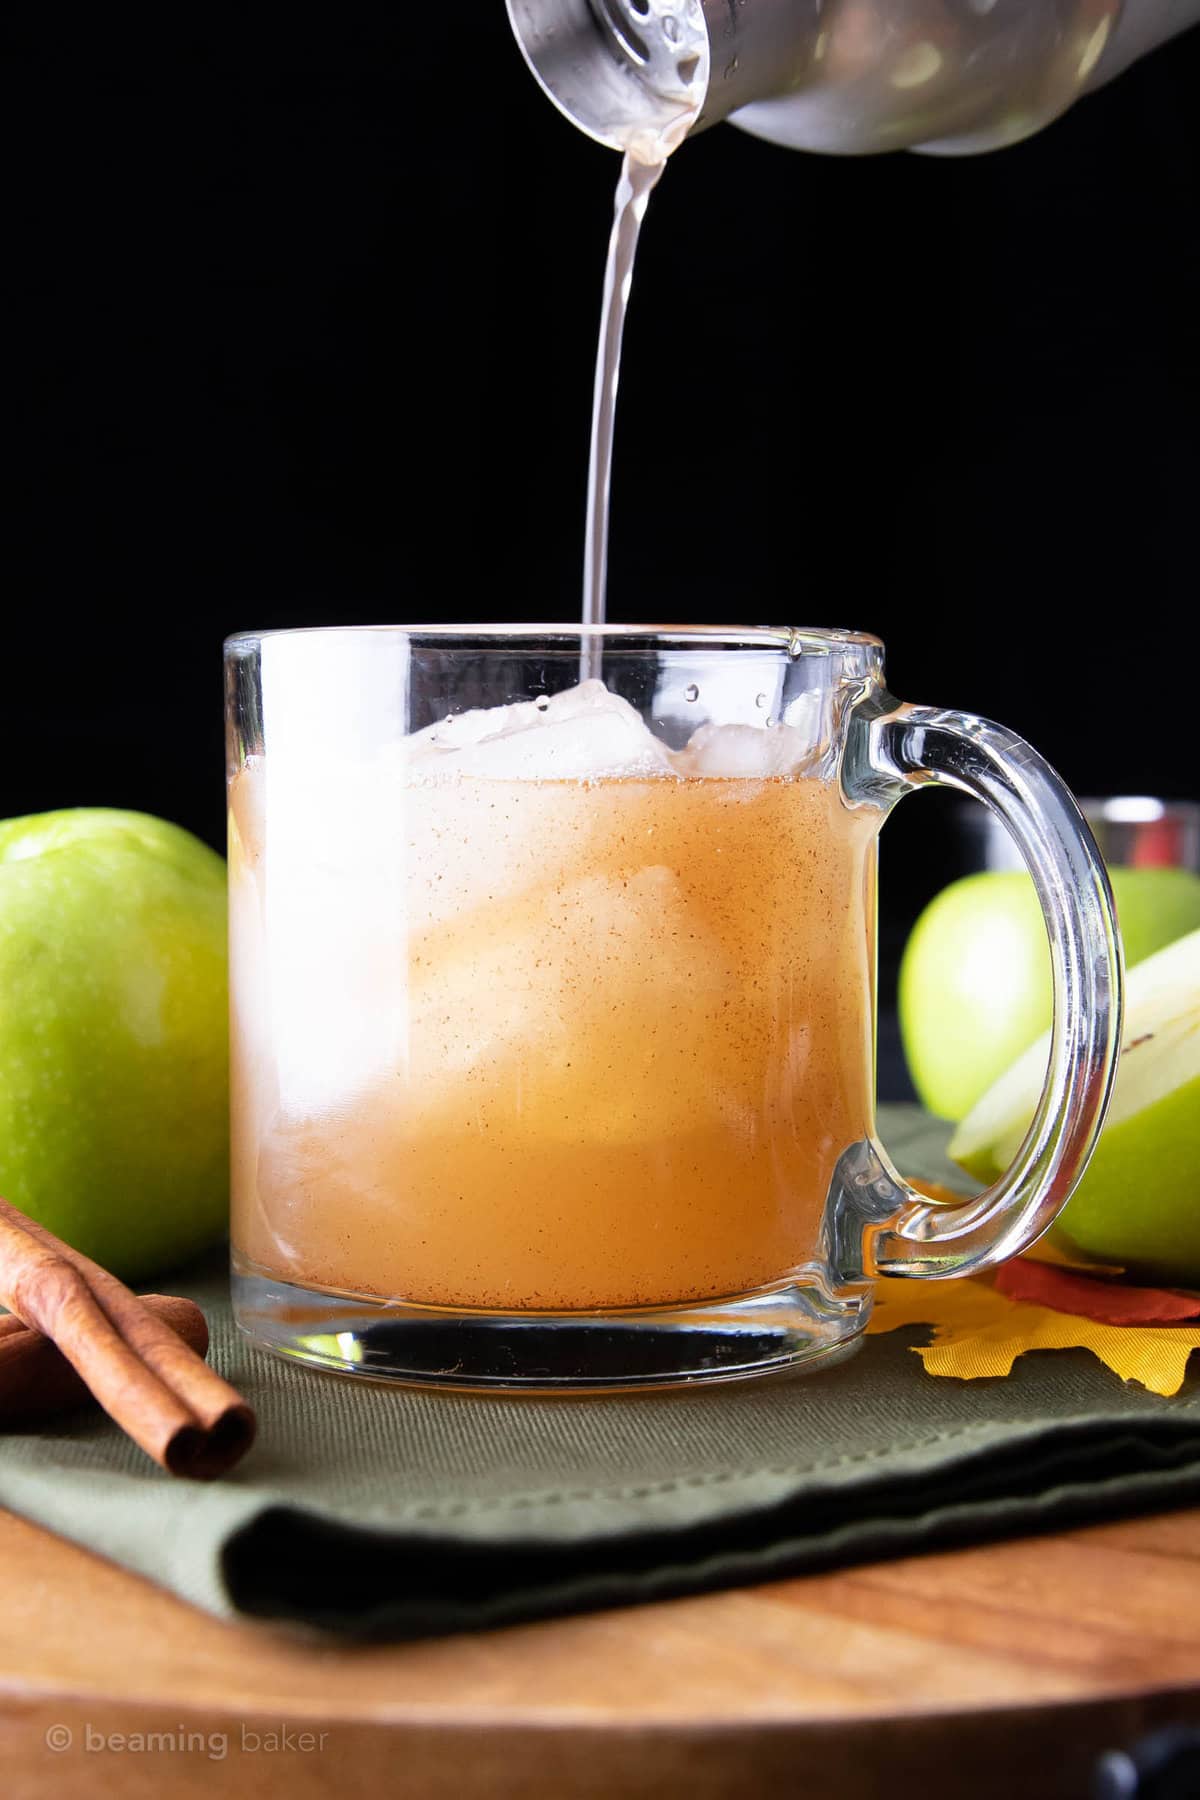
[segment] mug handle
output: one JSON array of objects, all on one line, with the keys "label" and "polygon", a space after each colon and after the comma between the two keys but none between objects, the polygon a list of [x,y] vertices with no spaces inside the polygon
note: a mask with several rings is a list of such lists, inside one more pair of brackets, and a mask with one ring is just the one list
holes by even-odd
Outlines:
[{"label": "mug handle", "polygon": [[839,1162],[827,1214],[827,1251],[843,1278],[882,1276],[948,1278],[979,1273],[1027,1249],[1057,1217],[1086,1168],[1104,1120],[1117,1067],[1122,1013],[1122,958],[1111,887],[1094,840],[1065,784],[1036,752],[1014,732],[967,713],[904,705],[883,696],[852,714],[843,771],[847,798],[888,808],[912,788],[934,784],[962,790],[990,806],[1013,835],[1034,881],[1049,935],[1053,976],[1053,1022],[1047,1075],[1034,1119],[1011,1166],[990,1188],[959,1205],[933,1202],[901,1178],[873,1139],[853,1146]]}]

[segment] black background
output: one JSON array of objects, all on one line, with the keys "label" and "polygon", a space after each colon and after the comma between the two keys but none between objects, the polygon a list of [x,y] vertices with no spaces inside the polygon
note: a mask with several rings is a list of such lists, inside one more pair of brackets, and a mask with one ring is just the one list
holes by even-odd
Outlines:
[{"label": "black background", "polygon": [[[577,613],[592,360],[616,159],[575,132],[538,92],[510,37],[500,0],[413,9],[391,3],[299,14],[276,7],[174,9],[127,27],[102,8],[26,8],[7,69],[19,154],[11,168],[7,261],[18,310],[9,331],[6,671],[0,814],[95,802],[159,811],[221,842],[220,639],[237,627],[389,620],[569,619]],[[615,471],[609,612],[614,618],[856,625],[885,637],[894,692],[997,716],[1032,738],[1078,790],[1193,795],[1200,371],[1200,32],[1170,44],[1027,144],[988,157],[828,159],[787,152],[723,126],[684,146],[651,202],[628,328]],[[936,880],[937,801],[888,825],[883,907],[893,938]]]}]

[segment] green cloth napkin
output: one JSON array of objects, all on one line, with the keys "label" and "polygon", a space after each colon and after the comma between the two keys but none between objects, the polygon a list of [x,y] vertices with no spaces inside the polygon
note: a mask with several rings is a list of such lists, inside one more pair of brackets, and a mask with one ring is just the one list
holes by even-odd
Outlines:
[{"label": "green cloth napkin", "polygon": [[[182,1284],[208,1312],[215,1364],[258,1408],[261,1436],[251,1455],[227,1479],[208,1485],[169,1479],[102,1417],[84,1412],[40,1432],[0,1436],[0,1502],[217,1612],[295,1622],[358,1636],[411,1636],[651,1599],[1174,1503],[1200,1500],[1200,1380],[1169,1401],[1122,1384],[1085,1351],[1027,1355],[1007,1380],[965,1382],[927,1377],[911,1349],[919,1330],[869,1338],[854,1358],[821,1374],[627,1398],[505,1399],[388,1388],[317,1373],[258,1354],[234,1332],[222,1275]],[[906,1170],[945,1180],[944,1131],[912,1110],[885,1109],[880,1133]]]}]

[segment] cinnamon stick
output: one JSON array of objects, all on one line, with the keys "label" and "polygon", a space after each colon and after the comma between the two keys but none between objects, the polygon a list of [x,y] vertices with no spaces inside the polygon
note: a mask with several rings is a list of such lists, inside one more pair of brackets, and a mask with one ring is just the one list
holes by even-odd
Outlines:
[{"label": "cinnamon stick", "polygon": [[155,1460],[172,1474],[208,1480],[225,1472],[250,1448],[257,1427],[252,1409],[160,1316],[112,1275],[76,1251],[8,1203],[0,1199],[0,1302],[28,1327],[51,1340],[105,1411]]},{"label": "cinnamon stick", "polygon": [[[88,1387],[52,1341],[11,1314],[0,1315],[0,1431],[14,1426],[37,1424],[92,1402],[93,1398]],[[202,1311],[193,1301],[180,1297],[151,1294],[139,1296],[144,1304],[182,1338],[201,1357],[208,1348],[208,1327]]]}]

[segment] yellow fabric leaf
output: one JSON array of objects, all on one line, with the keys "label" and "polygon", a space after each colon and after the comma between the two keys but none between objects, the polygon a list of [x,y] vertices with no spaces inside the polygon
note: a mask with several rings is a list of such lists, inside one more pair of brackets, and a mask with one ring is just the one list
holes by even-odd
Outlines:
[{"label": "yellow fabric leaf", "polygon": [[1116,1326],[1009,1299],[997,1292],[986,1278],[934,1282],[895,1278],[877,1280],[875,1308],[867,1332],[882,1333],[917,1323],[934,1327],[931,1343],[914,1347],[929,1375],[974,1379],[1009,1375],[1017,1357],[1031,1350],[1083,1348],[1091,1352],[1123,1380],[1138,1382],[1150,1391],[1167,1397],[1180,1391],[1191,1350],[1200,1347],[1200,1325]]}]

